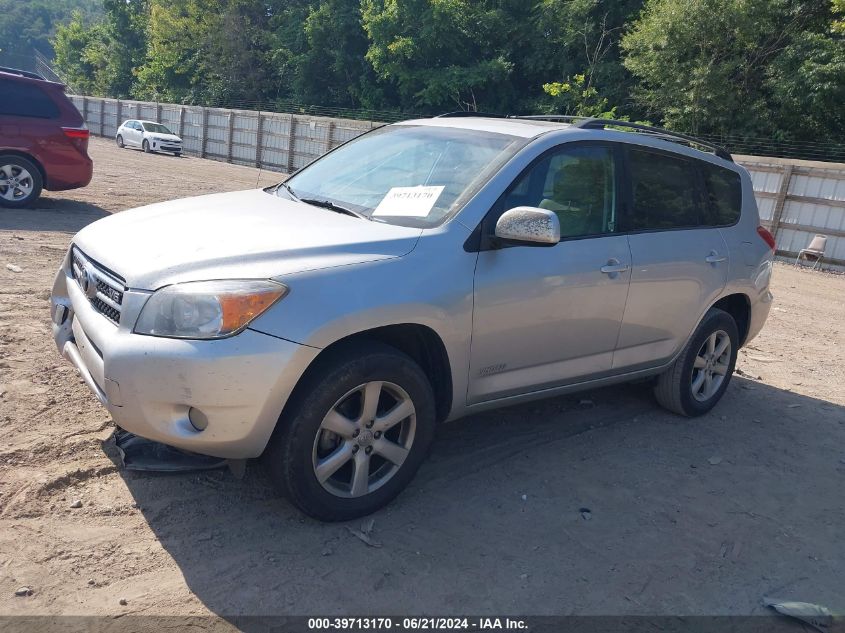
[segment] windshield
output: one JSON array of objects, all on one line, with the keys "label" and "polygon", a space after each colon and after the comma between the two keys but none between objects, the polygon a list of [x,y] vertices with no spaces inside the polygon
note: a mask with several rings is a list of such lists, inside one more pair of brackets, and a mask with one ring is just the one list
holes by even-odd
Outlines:
[{"label": "windshield", "polygon": [[359,137],[316,161],[296,174],[277,189],[278,195],[292,195],[306,202],[317,202],[326,207],[341,207],[372,220],[417,227],[428,227],[438,224],[455,212],[525,143],[525,139],[490,132],[443,127],[401,125],[382,128]]},{"label": "windshield", "polygon": [[167,127],[161,124],[155,123],[143,123],[144,129],[148,132],[167,134],[174,134]]}]

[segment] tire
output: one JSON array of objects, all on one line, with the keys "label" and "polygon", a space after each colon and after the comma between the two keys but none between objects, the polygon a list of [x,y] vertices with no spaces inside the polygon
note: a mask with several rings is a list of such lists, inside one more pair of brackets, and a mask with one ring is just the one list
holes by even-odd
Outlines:
[{"label": "tire", "polygon": [[124,148],[125,146],[122,135],[117,135],[116,139],[116,143],[119,148]]},{"label": "tire", "polygon": [[[271,480],[289,500],[306,514],[323,521],[344,521],[369,514],[386,505],[408,485],[429,451],[435,431],[435,401],[432,388],[424,372],[411,358],[391,347],[378,342],[345,346],[332,353],[309,370],[282,414],[264,456]],[[369,401],[378,403],[376,420],[365,414],[366,398],[377,393],[378,397]],[[378,428],[388,422],[391,410],[399,422],[381,432]],[[414,411],[403,417],[396,411],[402,405],[402,413]],[[390,453],[394,461],[386,459],[383,454]],[[368,475],[356,478],[356,471]],[[324,428],[328,424],[339,433]]]},{"label": "tire", "polygon": [[142,143],[142,147],[144,152],[147,153],[151,153],[150,145],[148,141],[149,140],[144,139]]},{"label": "tire", "polygon": [[174,156],[177,157],[181,157],[181,152],[174,152]]},{"label": "tire", "polygon": [[[658,376],[654,391],[657,401],[665,408],[677,414],[689,417],[699,416],[707,413],[718,403],[729,385],[735,366],[739,344],[738,330],[734,320],[728,313],[712,307],[704,317],[685,348],[668,370]],[[713,360],[711,352],[718,352],[726,339],[729,347]]]},{"label": "tire", "polygon": [[0,182],[7,183],[13,178],[13,184],[0,184],[0,206],[11,208],[20,208],[28,206],[38,199],[43,187],[43,179],[40,170],[32,161],[17,155],[10,154],[8,155],[0,155]]}]

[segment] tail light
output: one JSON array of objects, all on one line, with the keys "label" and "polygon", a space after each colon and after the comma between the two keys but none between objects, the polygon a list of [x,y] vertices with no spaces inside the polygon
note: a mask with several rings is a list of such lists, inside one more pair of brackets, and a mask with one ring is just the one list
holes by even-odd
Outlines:
[{"label": "tail light", "polygon": [[762,226],[758,226],[757,231],[760,236],[767,244],[772,251],[776,251],[776,242],[775,238],[769,230]]},{"label": "tail light", "polygon": [[87,154],[87,150],[91,131],[84,127],[80,128],[63,127],[62,130],[64,134],[79,151],[84,154]]}]

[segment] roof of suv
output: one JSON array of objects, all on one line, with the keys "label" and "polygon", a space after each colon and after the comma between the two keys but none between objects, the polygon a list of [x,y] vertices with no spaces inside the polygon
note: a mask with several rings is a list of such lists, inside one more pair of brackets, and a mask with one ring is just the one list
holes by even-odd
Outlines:
[{"label": "roof of suv", "polygon": [[67,87],[62,83],[50,81],[37,73],[18,69],[0,66],[0,75],[5,79],[10,79],[30,83],[36,83],[42,86],[49,87],[53,87],[63,90]]},{"label": "roof of suv", "polygon": [[488,117],[438,117],[434,118],[419,119],[404,121],[397,125],[423,125],[441,127],[448,127],[474,130],[505,134],[526,138],[535,138],[549,131],[557,129],[566,129],[572,126],[568,123],[510,118]]},{"label": "roof of suv", "polygon": [[454,113],[432,118],[406,121],[399,124],[458,128],[504,134],[530,139],[536,138],[551,131],[560,130],[582,130],[632,133],[697,150],[702,150],[723,160],[733,162],[733,158],[726,149],[701,139],[657,127],[624,121],[572,116],[543,115],[522,117],[491,115],[483,115],[474,116],[469,113]]}]

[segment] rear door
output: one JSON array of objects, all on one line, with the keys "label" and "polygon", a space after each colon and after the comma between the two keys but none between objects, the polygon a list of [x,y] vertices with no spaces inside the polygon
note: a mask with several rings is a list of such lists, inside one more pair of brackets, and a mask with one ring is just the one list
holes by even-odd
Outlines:
[{"label": "rear door", "polygon": [[480,251],[475,274],[474,309],[468,399],[474,403],[549,388],[609,372],[623,314],[630,276],[630,257],[626,235],[618,233],[617,216],[620,182],[616,146],[598,143],[567,143],[543,155],[521,174],[484,221],[483,232],[490,234],[503,211],[519,206],[539,207],[557,213],[561,226],[561,242],[551,247],[515,246]]},{"label": "rear door", "polygon": [[729,251],[718,227],[707,225],[708,207],[699,161],[677,154],[639,146],[628,146],[625,152],[628,190],[626,212],[622,221],[628,232],[632,262],[631,283],[613,364],[614,370],[629,370],[656,365],[669,359],[684,345],[706,309],[713,303],[725,286],[729,267]]}]

